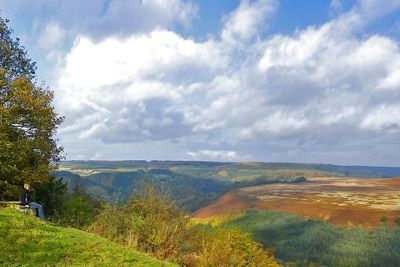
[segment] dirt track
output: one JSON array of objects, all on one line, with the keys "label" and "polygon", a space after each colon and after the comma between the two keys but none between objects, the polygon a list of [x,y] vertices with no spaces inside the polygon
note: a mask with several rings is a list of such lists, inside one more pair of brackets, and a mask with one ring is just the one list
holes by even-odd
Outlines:
[{"label": "dirt track", "polygon": [[[280,210],[306,217],[321,220],[327,220],[333,223],[344,226],[361,226],[365,228],[369,228],[384,224],[394,224],[394,220],[400,216],[400,178],[392,179],[339,178],[325,177],[313,178],[304,183],[288,184],[273,184],[243,188],[229,192],[224,195],[216,202],[195,212],[192,216],[202,218],[238,210],[244,210],[251,207],[262,209]],[[380,222],[383,216],[387,217],[387,222]]]}]

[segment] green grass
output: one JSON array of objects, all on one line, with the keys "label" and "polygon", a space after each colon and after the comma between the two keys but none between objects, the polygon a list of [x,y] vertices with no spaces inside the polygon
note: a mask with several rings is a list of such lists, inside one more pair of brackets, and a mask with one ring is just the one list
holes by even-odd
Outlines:
[{"label": "green grass", "polygon": [[72,228],[67,228],[56,226],[33,217],[8,208],[0,208],[0,266],[173,266],[172,264],[159,261],[146,255],[121,246],[98,236]]}]

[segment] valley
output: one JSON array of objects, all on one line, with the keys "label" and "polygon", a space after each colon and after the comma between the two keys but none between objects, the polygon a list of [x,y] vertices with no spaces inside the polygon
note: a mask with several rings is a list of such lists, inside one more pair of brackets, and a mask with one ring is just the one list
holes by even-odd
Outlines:
[{"label": "valley", "polygon": [[400,227],[396,226],[400,219],[400,177],[400,168],[356,166],[342,166],[326,164],[272,163],[240,163],[206,162],[162,161],[68,161],[62,163],[60,170],[54,173],[56,177],[61,178],[67,183],[70,190],[80,189],[105,202],[112,201],[116,194],[122,202],[137,193],[144,184],[151,184],[162,192],[166,190],[170,199],[191,216],[190,223],[208,231],[229,231],[236,229],[250,235],[254,241],[259,242],[266,251],[273,251],[278,261],[285,266],[361,266],[365,267],[386,266],[399,266],[400,258],[395,248],[400,244]]},{"label": "valley", "polygon": [[347,177],[312,177],[301,183],[284,184],[279,183],[247,187],[234,190],[225,194],[214,203],[195,212],[192,216],[202,218],[225,213],[252,208],[282,211],[301,216],[306,218],[326,221],[346,227],[355,226],[360,226],[367,229],[382,225],[393,225],[400,214],[400,178],[386,179],[371,179]]}]

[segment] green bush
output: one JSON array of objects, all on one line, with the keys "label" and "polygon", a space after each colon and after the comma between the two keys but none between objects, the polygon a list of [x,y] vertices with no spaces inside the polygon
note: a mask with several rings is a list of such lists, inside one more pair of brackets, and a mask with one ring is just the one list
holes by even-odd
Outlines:
[{"label": "green bush", "polygon": [[97,210],[93,202],[85,198],[85,195],[80,193],[75,192],[67,197],[64,201],[61,208],[59,210],[54,216],[53,221],[57,223],[62,225],[69,226],[81,229],[84,229],[90,225],[94,221],[97,214]]}]

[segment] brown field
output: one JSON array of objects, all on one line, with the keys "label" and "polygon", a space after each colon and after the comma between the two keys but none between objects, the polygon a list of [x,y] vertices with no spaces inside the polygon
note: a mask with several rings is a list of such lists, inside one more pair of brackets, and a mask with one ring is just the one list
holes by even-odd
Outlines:
[{"label": "brown field", "polygon": [[[360,226],[364,228],[371,228],[385,224],[394,224],[394,220],[400,216],[400,178],[386,179],[319,177],[321,178],[309,178],[305,183],[287,184],[272,184],[242,188],[229,192],[224,195],[214,203],[193,213],[193,217],[203,218],[215,215],[251,208],[277,210],[283,211],[309,218],[320,220],[326,220],[342,226]],[[383,216],[387,217],[387,222],[380,222]]]}]

